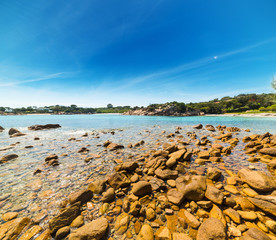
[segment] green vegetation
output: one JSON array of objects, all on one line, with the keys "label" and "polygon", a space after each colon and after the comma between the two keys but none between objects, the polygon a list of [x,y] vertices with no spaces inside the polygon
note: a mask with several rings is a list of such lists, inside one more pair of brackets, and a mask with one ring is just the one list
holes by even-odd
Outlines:
[{"label": "green vegetation", "polygon": [[[134,110],[143,109],[149,112],[151,112],[162,109],[166,110],[167,109],[172,110],[173,112],[182,114],[183,113],[196,111],[197,112],[203,112],[206,114],[238,113],[250,112],[251,113],[272,112],[276,112],[276,94],[270,93],[272,94],[241,94],[237,96],[233,97],[226,96],[220,99],[216,99],[206,102],[190,103],[186,104],[182,102],[176,102],[176,101],[163,104],[151,104],[145,108],[141,107],[119,106],[115,107],[111,104],[109,104],[105,107],[101,108],[87,108],[79,107],[73,104],[70,106],[63,106],[59,105],[44,107],[37,107],[33,106],[28,107],[16,108],[0,107],[0,114],[31,114],[40,113],[63,114],[84,114],[107,113],[122,113],[126,112],[130,110]],[[272,84],[276,85],[276,80],[274,79]]]}]

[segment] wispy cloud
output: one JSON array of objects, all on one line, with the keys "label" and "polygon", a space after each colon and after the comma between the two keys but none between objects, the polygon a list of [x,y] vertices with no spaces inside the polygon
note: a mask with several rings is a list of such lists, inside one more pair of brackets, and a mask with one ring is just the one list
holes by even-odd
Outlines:
[{"label": "wispy cloud", "polygon": [[59,73],[55,73],[46,75],[36,78],[24,80],[11,81],[11,82],[0,83],[0,87],[7,87],[20,85],[28,83],[44,81],[53,79],[60,78],[68,76],[69,72],[57,72]]}]

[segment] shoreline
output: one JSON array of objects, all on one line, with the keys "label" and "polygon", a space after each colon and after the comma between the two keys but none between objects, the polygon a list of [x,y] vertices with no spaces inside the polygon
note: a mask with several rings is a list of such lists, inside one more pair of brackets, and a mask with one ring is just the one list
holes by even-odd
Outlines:
[{"label": "shoreline", "polygon": [[[47,142],[43,142],[45,147],[44,154],[36,164],[32,171],[39,167],[38,172],[25,183],[28,195],[34,198],[27,207],[13,206],[9,201],[10,196],[1,196],[5,217],[9,217],[8,212],[18,212],[19,216],[12,217],[21,223],[34,221],[41,237],[46,234],[51,240],[50,234],[60,240],[58,229],[67,229],[67,235],[74,239],[81,235],[83,229],[93,226],[99,231],[96,227],[99,222],[104,221],[104,232],[112,239],[134,239],[143,236],[145,228],[149,229],[150,233],[158,239],[165,232],[170,236],[174,234],[183,238],[196,239],[206,224],[210,223],[206,231],[212,228],[212,224],[217,224],[233,237],[233,228],[236,235],[248,234],[246,231],[256,227],[260,233],[275,237],[274,229],[271,224],[271,220],[276,225],[274,217],[276,213],[266,209],[262,211],[260,200],[264,204],[273,196],[275,172],[273,172],[276,165],[272,165],[276,157],[271,151],[276,148],[276,142],[275,135],[266,134],[258,135],[249,133],[236,127],[228,127],[218,126],[212,129],[209,124],[208,129],[197,126],[191,127],[195,132],[174,125],[169,131],[153,127],[145,132],[141,130],[141,135],[137,134],[138,139],[132,140],[133,132],[117,131],[90,133],[74,138],[66,139],[56,143],[50,138],[46,140],[54,144],[56,149],[47,148]],[[74,217],[66,219],[66,223],[60,221],[62,214],[59,210],[70,212],[74,210]],[[32,140],[34,133],[30,138],[30,142],[20,141],[26,146],[33,145],[34,149],[41,147],[41,142]],[[267,179],[260,171],[267,171],[266,166],[271,170],[272,176]],[[25,150],[18,149],[19,160],[24,162]],[[72,165],[66,163],[73,159],[73,165],[82,165],[74,170]],[[10,220],[3,223],[12,228],[14,222]],[[258,226],[265,226],[268,232],[264,234]],[[260,185],[259,178],[265,178],[266,184]],[[35,136],[43,137],[45,132],[36,132]],[[17,234],[21,237],[30,233],[23,231]],[[61,191],[68,183],[67,191],[61,195]],[[259,219],[255,216],[260,213],[264,217]],[[62,178],[69,182],[58,183]],[[18,200],[22,199],[22,195],[19,190]],[[265,152],[255,147],[261,145]],[[213,229],[210,234],[216,233],[218,229]],[[80,173],[84,175],[80,178],[76,178]],[[15,198],[17,194],[12,193],[11,197]],[[260,193],[262,198],[257,197],[256,193]],[[64,146],[62,152],[58,146]],[[273,154],[270,158],[265,153]],[[186,190],[185,185],[190,185]],[[234,217],[239,216],[239,221]],[[93,175],[87,173],[93,171]]]}]

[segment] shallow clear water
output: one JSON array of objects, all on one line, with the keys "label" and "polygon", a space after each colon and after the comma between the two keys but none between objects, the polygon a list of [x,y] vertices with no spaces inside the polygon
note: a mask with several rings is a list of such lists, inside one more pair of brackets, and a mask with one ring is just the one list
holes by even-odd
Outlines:
[{"label": "shallow clear water", "polygon": [[[78,190],[88,185],[90,181],[100,178],[105,178],[112,170],[116,161],[127,161],[127,159],[137,159],[142,154],[152,150],[160,149],[164,142],[177,141],[177,138],[171,140],[166,137],[167,133],[174,133],[177,126],[181,126],[180,134],[183,135],[183,141],[188,140],[187,131],[197,131],[198,136],[211,134],[205,130],[195,130],[191,127],[199,123],[217,125],[235,126],[244,129],[251,129],[250,133],[242,131],[237,136],[241,138],[246,135],[269,132],[276,134],[276,117],[231,117],[225,116],[175,117],[129,116],[103,114],[101,115],[40,115],[18,116],[0,116],[0,125],[6,129],[0,135],[0,149],[16,143],[14,148],[4,151],[0,151],[0,157],[7,154],[14,153],[18,154],[19,158],[0,165],[0,215],[9,211],[18,211],[21,216],[35,216],[45,209],[48,216],[41,222],[42,227],[58,210],[59,203],[67,197],[70,192]],[[234,171],[252,164],[246,160],[248,156],[244,155],[242,151],[244,144],[241,140],[234,153],[224,158],[224,164],[218,165],[222,170],[226,167]],[[110,152],[101,146],[106,139],[125,146],[144,140],[145,144],[139,147],[130,149],[126,147],[118,152]],[[43,131],[29,131],[26,127],[36,124],[47,124],[50,123],[59,123],[63,128]],[[60,165],[56,167],[44,166],[45,157],[54,153],[59,156]],[[28,135],[22,137],[14,138],[9,138],[7,131],[12,127],[16,128]],[[202,171],[213,163],[207,163],[205,167],[191,164],[190,168]],[[266,170],[265,164],[259,162],[253,164],[257,169]],[[77,153],[81,147],[87,147],[90,151],[86,153]],[[43,170],[39,175],[32,175],[37,168]],[[92,155],[93,159],[88,163],[83,160]],[[115,129],[115,135],[110,134],[109,129]],[[8,194],[7,199],[1,200],[1,196]],[[89,137],[81,136],[87,132]],[[35,142],[34,137],[38,137],[40,139]],[[68,141],[73,136],[76,140]],[[33,148],[24,148],[31,145]],[[161,133],[165,130],[166,134]]]}]

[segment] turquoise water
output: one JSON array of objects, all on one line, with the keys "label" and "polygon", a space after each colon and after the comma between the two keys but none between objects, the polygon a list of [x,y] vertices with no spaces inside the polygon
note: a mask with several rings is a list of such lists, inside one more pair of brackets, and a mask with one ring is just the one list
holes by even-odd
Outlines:
[{"label": "turquoise water", "polygon": [[136,128],[143,128],[154,125],[166,126],[175,125],[181,125],[179,126],[187,125],[191,126],[199,123],[206,124],[236,126],[244,129],[249,128],[252,132],[257,133],[269,132],[275,134],[276,132],[276,117],[243,117],[237,116],[233,117],[227,116],[205,116],[183,117],[135,116],[128,116],[108,114],[99,114],[97,115],[33,115],[11,116],[0,116],[0,126],[7,128],[14,127],[24,129],[31,125],[36,124],[58,123],[62,126],[64,130],[80,129],[84,130],[99,129],[110,129],[135,127]]}]

